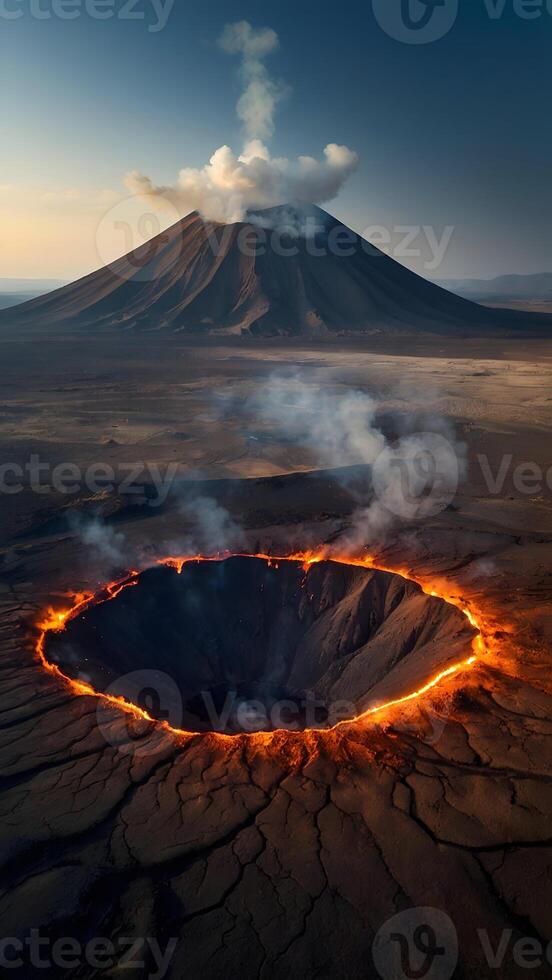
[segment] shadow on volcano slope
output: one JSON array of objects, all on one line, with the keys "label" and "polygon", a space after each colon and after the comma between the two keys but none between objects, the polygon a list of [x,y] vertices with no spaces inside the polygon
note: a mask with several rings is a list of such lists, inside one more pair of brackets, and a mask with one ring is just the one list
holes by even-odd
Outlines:
[{"label": "shadow on volcano slope", "polygon": [[205,221],[195,211],[135,250],[74,283],[1,314],[0,323],[41,327],[61,324],[144,330],[166,330],[197,335],[237,334],[321,337],[342,334],[427,332],[441,334],[483,334],[496,331],[550,332],[551,316],[490,309],[453,294],[411,272],[320,208],[312,208],[313,233],[291,233],[281,215],[295,210],[289,205],[265,210],[249,221],[226,225]]},{"label": "shadow on volcano slope", "polygon": [[[167,717],[167,705],[160,706],[158,691],[163,690],[180,701],[181,727],[194,731],[215,730],[230,732],[324,727],[358,715],[380,701],[399,697],[449,664],[468,655],[474,631],[460,610],[442,600],[425,595],[418,585],[398,575],[326,561],[312,565],[306,572],[299,561],[286,560],[270,563],[261,558],[235,557],[221,561],[201,560],[185,563],[180,575],[174,568],[160,567],[143,572],[133,586],[123,589],[114,599],[97,604],[69,622],[63,633],[49,635],[45,655],[72,678],[90,681],[96,690],[117,693],[148,711],[159,717]],[[132,690],[134,671],[146,672],[140,679],[140,691]],[[131,694],[124,687],[124,676],[129,675]],[[172,679],[168,688],[163,674]],[[174,702],[169,717],[174,721]]]}]

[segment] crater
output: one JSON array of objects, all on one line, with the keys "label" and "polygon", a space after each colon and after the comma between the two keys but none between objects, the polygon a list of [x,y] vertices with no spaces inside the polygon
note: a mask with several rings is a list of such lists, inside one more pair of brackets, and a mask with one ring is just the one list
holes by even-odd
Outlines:
[{"label": "crater", "polygon": [[203,559],[187,561],[179,568],[163,565],[144,571],[115,591],[105,593],[67,619],[62,630],[45,631],[43,650],[46,661],[55,665],[66,677],[88,684],[96,691],[122,697],[155,719],[165,719],[172,727],[196,732],[217,731],[232,734],[257,731],[323,729],[411,695],[439,673],[470,658],[476,630],[461,610],[442,599],[427,595],[416,583],[397,574],[330,560],[304,566],[300,560],[237,556],[221,560]]}]

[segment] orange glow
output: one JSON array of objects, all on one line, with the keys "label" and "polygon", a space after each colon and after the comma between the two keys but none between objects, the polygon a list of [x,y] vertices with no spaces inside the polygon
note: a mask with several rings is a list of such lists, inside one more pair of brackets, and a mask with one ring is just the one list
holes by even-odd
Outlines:
[{"label": "orange glow", "polygon": [[[395,699],[370,708],[357,717],[338,722],[333,729],[304,730],[299,733],[286,730],[225,735],[221,733],[208,733],[212,737],[227,739],[243,738],[268,740],[277,736],[303,737],[315,734],[322,738],[336,729],[359,722],[373,716],[383,719],[386,713],[409,702],[421,700],[431,691],[443,685],[448,679],[472,669],[485,656],[496,650],[497,642],[493,635],[493,628],[485,624],[481,613],[459,596],[443,591],[438,583],[423,581],[404,568],[391,568],[383,565],[374,557],[353,558],[320,551],[295,553],[283,557],[264,554],[224,554],[213,556],[169,556],[157,559],[155,564],[174,569],[179,575],[187,563],[203,561],[221,561],[230,557],[256,558],[266,561],[270,567],[278,568],[279,563],[287,561],[300,563],[306,573],[314,563],[326,561],[390,573],[417,584],[424,594],[444,601],[461,610],[477,633],[472,642],[472,655],[441,670],[416,690]],[[113,599],[125,589],[138,585],[140,572],[132,571],[123,578],[105,585],[97,593],[79,593],[68,596],[69,604],[63,609],[48,608],[38,623],[38,636],[35,647],[38,658],[44,669],[62,679],[76,695],[91,695],[110,703],[137,717],[169,731],[174,735],[187,737],[195,733],[173,728],[166,721],[158,722],[144,710],[122,698],[95,691],[90,684],[70,679],[54,664],[47,660],[45,653],[46,636],[52,632],[63,632],[68,622],[89,608]]]}]

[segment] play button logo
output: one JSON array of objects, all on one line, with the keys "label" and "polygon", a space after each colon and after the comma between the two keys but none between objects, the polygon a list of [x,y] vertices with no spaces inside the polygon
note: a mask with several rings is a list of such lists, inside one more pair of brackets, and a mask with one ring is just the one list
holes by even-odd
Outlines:
[{"label": "play button logo", "polygon": [[372,0],[374,15],[380,27],[391,37],[401,42],[411,44],[426,44],[439,40],[449,32],[455,23],[458,12],[459,0]]},{"label": "play button logo", "polygon": [[375,937],[372,949],[373,963],[381,980],[451,980],[458,961],[458,939],[455,926],[450,918],[444,911],[430,907],[415,907],[398,913],[382,925]]}]

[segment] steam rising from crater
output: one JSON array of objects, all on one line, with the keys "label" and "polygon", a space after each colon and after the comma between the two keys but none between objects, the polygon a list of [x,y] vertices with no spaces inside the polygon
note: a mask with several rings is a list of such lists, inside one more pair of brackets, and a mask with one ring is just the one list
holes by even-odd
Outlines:
[{"label": "steam rising from crater", "polygon": [[[351,494],[357,505],[351,517],[350,525],[339,538],[339,549],[354,553],[359,547],[383,541],[389,531],[399,524],[434,517],[451,503],[467,468],[465,445],[457,439],[453,428],[445,418],[430,415],[418,417],[413,414],[402,420],[403,430],[391,441],[377,422],[377,402],[364,392],[351,389],[325,391],[298,373],[287,375],[272,375],[260,391],[247,402],[243,409],[278,435],[287,437],[308,449],[316,465],[332,468]],[[370,492],[365,498],[354,489],[347,467],[365,466],[370,474]]]},{"label": "steam rising from crater", "polygon": [[253,28],[246,20],[226,25],[218,41],[222,51],[241,57],[240,73],[244,86],[236,107],[237,114],[244,126],[246,140],[241,153],[237,154],[227,145],[220,146],[202,168],[182,168],[175,185],[156,185],[150,177],[134,170],[126,174],[125,183],[129,190],[154,205],[157,201],[168,200],[184,214],[197,209],[205,219],[230,223],[243,220],[249,209],[265,208],[291,201],[296,205],[321,204],[334,199],[358,163],[358,156],[346,146],[331,142],[326,145],[320,160],[308,155],[300,155],[294,160],[272,156],[265,142],[274,134],[274,116],[277,106],[289,91],[287,86],[271,77],[263,61],[279,46],[278,35],[270,28]]}]

